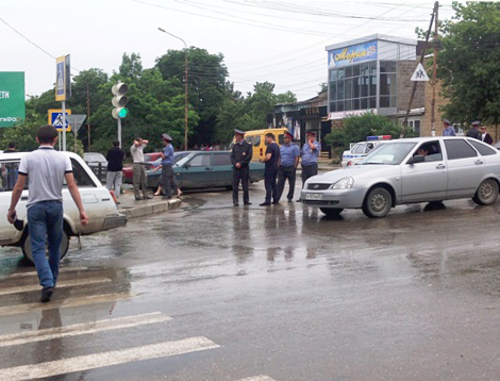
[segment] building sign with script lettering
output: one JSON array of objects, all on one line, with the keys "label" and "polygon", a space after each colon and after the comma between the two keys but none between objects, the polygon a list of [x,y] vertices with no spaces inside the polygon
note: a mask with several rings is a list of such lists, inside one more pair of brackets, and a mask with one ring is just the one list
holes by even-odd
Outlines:
[{"label": "building sign with script lettering", "polygon": [[376,60],[378,51],[378,44],[376,40],[357,45],[342,48],[328,51],[328,64],[329,68],[341,67],[366,61]]}]

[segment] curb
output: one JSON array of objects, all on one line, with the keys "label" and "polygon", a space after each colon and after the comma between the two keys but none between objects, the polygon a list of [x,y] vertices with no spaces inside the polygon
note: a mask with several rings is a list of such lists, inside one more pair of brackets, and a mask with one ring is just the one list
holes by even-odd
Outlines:
[{"label": "curb", "polygon": [[149,204],[141,205],[132,207],[120,208],[119,212],[126,215],[127,219],[137,218],[160,213],[170,210],[178,208],[181,204],[182,201],[179,199],[173,199],[175,200],[162,201]]}]

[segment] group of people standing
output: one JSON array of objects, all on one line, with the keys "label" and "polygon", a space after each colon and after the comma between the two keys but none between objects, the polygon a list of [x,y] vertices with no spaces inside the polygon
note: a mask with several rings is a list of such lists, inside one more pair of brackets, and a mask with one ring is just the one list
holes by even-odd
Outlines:
[{"label": "group of people standing", "polygon": [[[480,121],[476,120],[471,123],[471,127],[465,136],[474,138],[484,142],[491,145],[495,142],[492,137],[488,132],[486,126],[483,126]],[[456,136],[456,132],[451,123],[448,119],[444,119],[443,122],[444,127],[443,132],[443,136]]]},{"label": "group of people standing", "polygon": [[[267,147],[264,158],[259,160],[265,164],[264,178],[266,193],[264,202],[259,206],[269,206],[273,204],[278,204],[283,193],[286,180],[288,180],[289,188],[287,196],[288,202],[292,202],[295,189],[296,173],[301,158],[302,176],[303,185],[308,178],[317,174],[318,170],[318,160],[321,149],[320,143],[316,139],[316,133],[307,131],[307,140],[301,149],[293,143],[293,135],[289,132],[284,133],[284,144],[280,147],[275,141],[275,135],[270,132],[265,135],[265,139]],[[235,130],[235,143],[232,148],[231,161],[233,165],[233,206],[239,206],[238,189],[241,181],[243,192],[243,199],[244,205],[250,205],[249,192],[249,167],[253,154],[253,147],[244,139],[245,131]],[[300,197],[297,201],[301,201]]]}]

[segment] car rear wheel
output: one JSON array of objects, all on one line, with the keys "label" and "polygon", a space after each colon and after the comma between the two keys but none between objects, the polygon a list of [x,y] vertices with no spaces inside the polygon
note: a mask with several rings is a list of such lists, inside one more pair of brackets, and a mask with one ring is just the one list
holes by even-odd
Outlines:
[{"label": "car rear wheel", "polygon": [[497,200],[499,193],[499,188],[497,182],[493,179],[485,179],[479,186],[473,198],[472,198],[474,202],[480,205],[488,205],[493,203]]},{"label": "car rear wheel", "polygon": [[392,195],[386,188],[378,187],[371,190],[366,197],[363,204],[362,208],[363,212],[367,217],[374,218],[381,218],[386,216],[389,212],[392,206]]},{"label": "car rear wheel", "polygon": [[338,216],[344,210],[341,208],[319,208],[321,212],[325,214],[327,216]]},{"label": "car rear wheel", "polygon": [[[30,238],[29,234],[27,234],[23,242],[22,247],[22,251],[25,257],[30,261],[34,263],[32,251],[32,247]],[[70,237],[66,231],[63,231],[63,235],[60,247],[61,253],[61,260],[64,258],[68,251],[69,247],[69,241]]]}]

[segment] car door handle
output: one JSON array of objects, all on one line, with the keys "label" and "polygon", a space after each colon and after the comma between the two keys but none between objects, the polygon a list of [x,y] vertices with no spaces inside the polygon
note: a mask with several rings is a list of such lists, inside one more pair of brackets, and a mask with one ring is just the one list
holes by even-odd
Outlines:
[{"label": "car door handle", "polygon": [[483,164],[483,161],[478,159],[478,161],[477,159],[474,163],[477,165],[479,165]]},{"label": "car door handle", "polygon": [[435,166],[437,167],[435,168],[440,169],[445,169],[445,165],[443,164],[439,164]]}]

